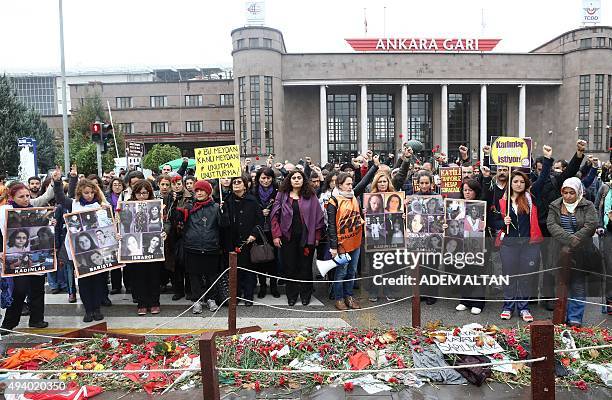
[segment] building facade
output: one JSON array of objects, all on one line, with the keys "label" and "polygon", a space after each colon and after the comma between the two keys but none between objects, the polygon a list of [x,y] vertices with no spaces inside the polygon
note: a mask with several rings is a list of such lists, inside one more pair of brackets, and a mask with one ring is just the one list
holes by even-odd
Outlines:
[{"label": "building facade", "polygon": [[246,27],[232,30],[236,139],[244,156],[278,154],[281,158],[294,160],[309,156],[322,162],[343,161],[369,148],[380,154],[396,153],[403,143],[411,139],[421,140],[427,151],[438,145],[453,158],[461,144],[469,147],[473,158],[478,158],[482,146],[489,143],[491,136],[512,136],[531,137],[539,149],[544,144],[552,145],[558,158],[569,158],[575,149],[575,141],[580,138],[588,141],[588,152],[608,158],[612,120],[612,27],[576,28],[527,53],[437,52],[394,52],[311,54],[287,53],[281,31],[264,27]]}]

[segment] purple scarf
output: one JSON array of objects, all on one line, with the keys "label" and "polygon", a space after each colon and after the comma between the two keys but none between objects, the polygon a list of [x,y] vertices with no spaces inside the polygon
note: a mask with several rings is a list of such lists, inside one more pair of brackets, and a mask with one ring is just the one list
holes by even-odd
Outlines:
[{"label": "purple scarf", "polygon": [[[317,238],[317,231],[324,229],[324,219],[321,207],[316,196],[314,195],[307,199],[300,197],[298,203],[302,221],[306,227],[308,235],[306,239],[306,245],[314,245]],[[278,192],[272,208],[271,214],[272,218],[277,220],[280,227],[280,233],[284,238],[290,238],[291,234],[291,226],[293,214],[292,201],[288,193]],[[273,230],[275,225],[273,222]]]},{"label": "purple scarf", "polygon": [[110,196],[110,201],[113,207],[113,209],[116,209],[119,197],[120,196],[111,191]]},{"label": "purple scarf", "polygon": [[274,189],[273,185],[270,185],[267,189],[260,185],[258,185],[258,193],[262,204],[268,204],[269,201],[274,190]]}]

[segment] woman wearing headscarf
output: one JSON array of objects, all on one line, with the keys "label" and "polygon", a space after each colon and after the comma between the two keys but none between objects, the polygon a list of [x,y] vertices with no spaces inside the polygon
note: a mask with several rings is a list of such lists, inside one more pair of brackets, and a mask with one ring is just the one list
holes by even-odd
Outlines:
[{"label": "woman wearing headscarf", "polygon": [[[583,186],[579,178],[573,177],[564,181],[561,190],[562,197],[552,202],[549,207],[547,222],[547,227],[551,235],[555,239],[553,255],[557,258],[554,265],[558,265],[563,247],[569,248],[572,259],[572,265],[576,268],[570,271],[569,294],[571,298],[578,300],[585,300],[586,294],[586,273],[575,270],[578,269],[587,270],[593,265],[588,265],[593,255],[598,256],[599,254],[594,248],[592,237],[596,230],[598,223],[597,211],[593,203],[585,198]],[[581,302],[571,300],[568,302],[566,317],[568,325],[580,327],[583,319],[585,304]]]},{"label": "woman wearing headscarf", "polygon": [[[312,263],[314,251],[325,225],[322,211],[319,205],[315,192],[302,171],[295,169],[286,176],[280,188],[271,211],[271,222],[273,241],[275,247],[279,248],[285,277],[298,280],[312,281]],[[299,295],[304,306],[310,303],[313,287],[312,283],[300,282],[294,282],[289,279],[286,283],[286,292],[288,304],[294,306]]]}]

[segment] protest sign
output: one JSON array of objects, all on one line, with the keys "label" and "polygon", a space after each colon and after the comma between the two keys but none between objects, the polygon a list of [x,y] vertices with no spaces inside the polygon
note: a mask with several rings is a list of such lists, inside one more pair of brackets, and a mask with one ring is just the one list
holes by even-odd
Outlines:
[{"label": "protest sign", "polygon": [[67,228],[69,247],[74,264],[76,277],[80,278],[105,272],[124,266],[118,261],[118,248],[117,233],[111,206],[103,206],[95,209],[89,209],[73,213],[65,214],[64,218]]},{"label": "protest sign", "polygon": [[119,245],[119,262],[123,263],[164,261],[164,242],[162,238],[163,227],[162,216],[162,200],[148,200],[146,201],[124,201],[118,203],[119,227],[119,233],[121,237]]},{"label": "protest sign", "polygon": [[205,179],[230,178],[240,176],[241,172],[239,149],[237,145],[222,146],[199,148],[195,149],[196,169],[196,176],[198,180]]},{"label": "protest sign", "polygon": [[478,200],[450,199],[445,199],[445,209],[446,223],[448,227],[444,236],[444,253],[480,253],[484,251],[485,241],[486,215],[486,202]]},{"label": "protest sign", "polygon": [[459,198],[460,196],[462,177],[462,167],[440,167],[439,171],[440,177],[440,193],[443,197],[448,198]]},{"label": "protest sign", "polygon": [[430,196],[412,195],[414,196],[407,196],[406,205],[406,247],[409,251],[424,252],[440,252],[442,248],[444,216],[444,206],[443,199],[440,195]]},{"label": "protest sign", "polygon": [[530,168],[531,164],[532,142],[531,138],[507,137],[499,137],[493,136],[491,140],[490,165],[502,165],[512,167]]},{"label": "protest sign", "polygon": [[365,231],[365,249],[367,252],[372,251],[379,251],[390,250],[398,248],[403,248],[405,244],[404,233],[404,200],[405,194],[402,192],[387,192],[383,193],[368,193],[364,194]]},{"label": "protest sign", "polygon": [[481,355],[487,355],[499,353],[503,353],[504,349],[498,344],[494,338],[482,332],[474,331],[461,332],[455,336],[452,331],[438,331],[433,333],[436,346],[440,349],[443,354]]},{"label": "protest sign", "polygon": [[40,207],[42,208],[7,209],[5,218],[6,224],[4,232],[6,233],[3,244],[4,252],[2,277],[14,276],[37,275],[43,273],[56,271],[55,239],[54,208],[50,207]]}]

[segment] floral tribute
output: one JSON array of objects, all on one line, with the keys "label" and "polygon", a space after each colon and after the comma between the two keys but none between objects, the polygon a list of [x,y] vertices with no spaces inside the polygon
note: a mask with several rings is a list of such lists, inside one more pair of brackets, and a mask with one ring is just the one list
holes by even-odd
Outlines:
[{"label": "floral tribute", "polygon": [[[301,370],[301,374],[267,373],[251,373],[235,371],[219,371],[219,383],[228,391],[251,389],[259,392],[267,388],[303,389],[308,390],[323,385],[338,385],[349,393],[359,384],[364,374],[328,373],[323,370],[340,370],[353,371],[410,368],[414,366],[413,356],[447,340],[447,336],[439,332],[444,331],[460,336],[462,329],[454,327],[441,327],[439,323],[430,323],[422,329],[405,328],[395,329],[339,329],[309,328],[299,332],[273,331],[259,332],[237,336],[221,337],[217,339],[218,367],[246,369],[285,370]],[[74,343],[57,350],[58,346],[42,345],[37,348],[55,349],[59,355],[50,361],[29,362],[19,367],[24,369],[109,370],[145,370],[199,367],[198,337],[173,336],[149,341],[142,345],[133,345],[123,340],[102,336],[85,342]],[[93,385],[109,390],[160,392],[172,385],[172,390],[180,390],[201,386],[201,380],[199,371],[179,371],[163,373],[78,374],[69,372],[43,375],[82,385]],[[612,348],[555,353],[556,363],[562,367],[557,379],[557,384],[587,390],[590,384],[602,385],[601,378],[587,365],[612,363]],[[473,337],[476,347],[485,345],[483,340],[495,340],[505,351],[488,355],[488,360],[525,360],[530,359],[529,326],[509,329],[488,326],[482,328],[482,336]],[[555,326],[555,349],[566,349],[562,336],[570,333],[577,348],[612,344],[612,335],[605,328],[569,328],[565,326]],[[395,390],[427,383],[426,377],[409,371],[393,371],[385,373],[371,373],[370,380]],[[493,368],[490,381],[502,382],[511,386],[530,385],[530,363],[515,363],[504,369]],[[450,365],[455,364],[457,355],[448,353],[443,359]]]}]

